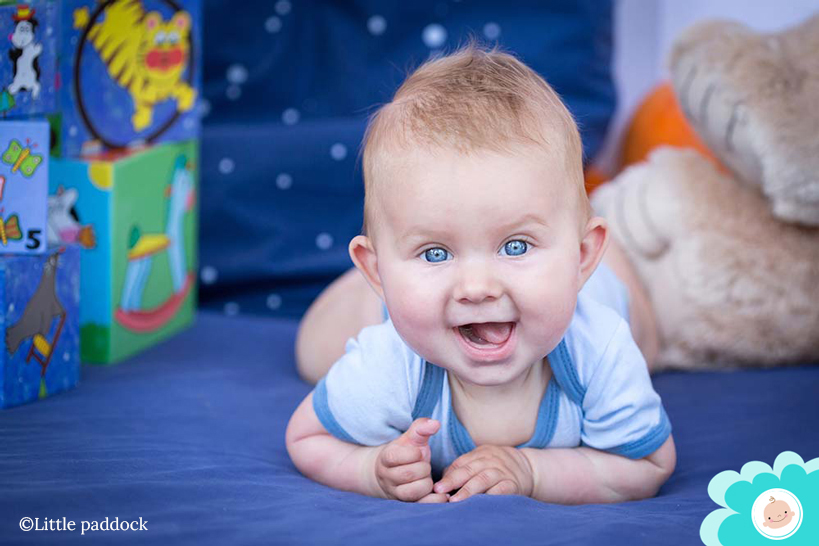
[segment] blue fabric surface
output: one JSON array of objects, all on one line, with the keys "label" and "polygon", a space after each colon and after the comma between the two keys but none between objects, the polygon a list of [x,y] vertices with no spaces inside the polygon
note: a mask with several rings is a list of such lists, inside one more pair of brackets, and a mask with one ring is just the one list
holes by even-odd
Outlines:
[{"label": "blue fabric surface", "polygon": [[[819,456],[819,435],[815,434],[815,417],[819,412],[819,366],[722,373],[663,374],[653,378],[672,422],[678,451],[677,470],[655,499],[611,505],[555,506],[518,496],[480,496],[452,505],[420,505],[370,498],[325,487],[300,475],[287,456],[283,437],[290,414],[311,389],[296,376],[292,351],[296,321],[201,313],[194,328],[116,367],[84,367],[79,389],[0,413],[0,542],[12,544],[120,544],[413,544],[591,544],[603,541],[612,546],[639,544],[697,545],[701,521],[716,506],[707,495],[708,481],[721,470],[739,470],[747,461],[760,460],[770,464],[784,450],[794,450],[806,460]],[[17,524],[22,517],[61,518],[72,520],[139,519],[147,520],[148,532],[104,532],[21,532]]]},{"label": "blue fabric surface", "polygon": [[301,315],[323,287],[352,265],[347,254],[347,242],[361,230],[364,191],[357,158],[368,115],[390,98],[409,72],[433,55],[452,50],[472,35],[507,48],[545,77],[561,95],[580,124],[587,158],[593,157],[600,146],[616,103],[611,71],[612,37],[612,0],[551,0],[546,2],[473,0],[460,2],[447,0],[389,3],[374,0],[249,2],[239,4],[226,0],[207,1],[204,5],[204,93],[207,116],[203,119],[201,209],[201,300],[204,306],[236,312],[296,317]]}]

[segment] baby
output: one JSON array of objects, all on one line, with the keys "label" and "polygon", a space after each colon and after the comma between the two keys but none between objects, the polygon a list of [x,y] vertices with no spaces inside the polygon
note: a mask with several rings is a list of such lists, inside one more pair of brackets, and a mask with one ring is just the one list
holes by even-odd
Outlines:
[{"label": "baby", "polygon": [[543,79],[511,55],[470,45],[447,57],[427,62],[408,77],[393,99],[372,117],[364,143],[365,232],[350,242],[349,253],[359,272],[342,276],[314,303],[302,323],[296,348],[301,375],[319,382],[292,415],[286,434],[287,449],[296,467],[307,477],[336,488],[384,498],[423,502],[457,502],[479,493],[525,495],[546,502],[571,504],[625,501],[653,496],[674,470],[676,458],[670,423],[650,380],[646,360],[655,342],[644,292],[618,249],[609,249],[606,221],[593,215],[584,188],[580,136],[570,113]]}]

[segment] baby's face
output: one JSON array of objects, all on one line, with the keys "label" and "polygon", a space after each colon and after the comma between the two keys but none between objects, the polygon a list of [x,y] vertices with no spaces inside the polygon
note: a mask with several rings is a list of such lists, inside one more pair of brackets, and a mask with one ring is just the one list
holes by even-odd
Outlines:
[{"label": "baby's face", "polygon": [[764,526],[775,529],[783,527],[789,523],[794,515],[788,504],[784,501],[778,500],[767,505],[764,510],[764,514],[765,520],[763,524]]},{"label": "baby's face", "polygon": [[532,161],[531,156],[509,156],[483,151],[470,156],[441,151],[434,155],[416,151],[389,171],[390,179],[377,195],[379,224],[375,226],[378,271],[392,321],[402,338],[422,357],[455,373],[460,380],[484,386],[506,384],[544,357],[559,343],[572,317],[580,284],[580,226],[574,188],[565,178],[561,159]]}]

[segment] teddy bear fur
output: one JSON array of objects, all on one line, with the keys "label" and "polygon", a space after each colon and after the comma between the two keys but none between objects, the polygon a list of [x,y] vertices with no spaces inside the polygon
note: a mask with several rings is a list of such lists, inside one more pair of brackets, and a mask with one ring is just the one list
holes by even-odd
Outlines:
[{"label": "teddy bear fur", "polygon": [[699,25],[684,33],[673,48],[670,65],[675,91],[689,120],[729,171],[692,150],[662,148],[653,152],[646,162],[632,166],[591,195],[593,208],[608,220],[612,235],[624,248],[647,290],[655,313],[661,346],[654,370],[776,365],[819,361],[819,227],[819,128],[819,61],[813,52],[819,51],[819,15],[797,27],[775,35],[760,35],[737,23],[715,22]]}]

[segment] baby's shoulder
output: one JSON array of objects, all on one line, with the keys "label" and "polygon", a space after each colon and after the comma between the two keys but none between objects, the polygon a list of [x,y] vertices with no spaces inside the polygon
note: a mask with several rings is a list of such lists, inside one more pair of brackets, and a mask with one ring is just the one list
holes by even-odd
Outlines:
[{"label": "baby's shoulder", "polygon": [[565,344],[581,384],[587,385],[598,366],[606,364],[606,354],[617,354],[616,348],[623,344],[635,344],[629,325],[617,312],[610,307],[581,292],[578,296],[577,306],[571,322],[564,337]]},{"label": "baby's shoulder", "polygon": [[371,380],[378,378],[384,381],[392,381],[405,382],[411,393],[419,389],[422,376],[424,363],[422,358],[413,351],[400,336],[389,318],[381,324],[364,327],[356,338],[351,338],[347,341],[345,358],[358,360],[360,364],[359,369],[361,374],[369,374]]}]

